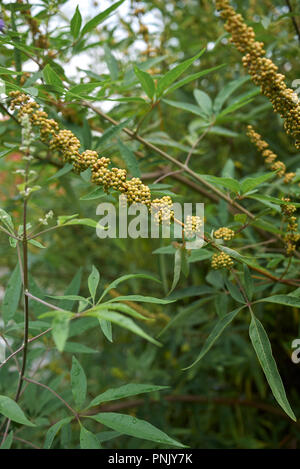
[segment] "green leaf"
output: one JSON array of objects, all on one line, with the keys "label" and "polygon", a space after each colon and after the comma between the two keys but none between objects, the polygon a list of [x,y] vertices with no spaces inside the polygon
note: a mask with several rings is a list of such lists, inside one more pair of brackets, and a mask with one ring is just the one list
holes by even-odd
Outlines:
[{"label": "green leaf", "polygon": [[136,75],[143,89],[149,98],[152,99],[155,93],[155,84],[150,74],[141,70],[136,66],[135,65],[134,70]]},{"label": "green leaf", "polygon": [[96,436],[91,432],[81,425],[80,432],[80,445],[81,449],[102,449],[100,444]]},{"label": "green leaf", "polygon": [[83,353],[84,354],[92,354],[99,353],[98,351],[91,348],[85,345],[78,342],[72,342],[68,341],[65,345],[64,350],[64,352],[66,352],[74,354],[74,353],[79,354]]},{"label": "green leaf", "polygon": [[114,430],[124,434],[138,438],[156,442],[164,445],[182,448],[186,447],[149,423],[131,416],[117,413],[105,412],[89,417],[94,420]]},{"label": "green leaf", "polygon": [[226,278],[225,283],[232,298],[239,302],[243,304],[245,304],[245,300],[243,296],[238,287],[231,282],[227,279]]},{"label": "green leaf", "polygon": [[88,278],[88,283],[89,291],[94,302],[95,298],[96,293],[100,278],[100,276],[99,272],[95,266],[93,266],[92,269],[92,271]]},{"label": "green leaf", "polygon": [[61,353],[64,349],[64,347],[68,337],[69,327],[69,322],[71,318],[74,315],[70,312],[64,311],[65,312],[60,312],[56,314],[53,320],[52,325],[52,334],[56,347]]},{"label": "green leaf", "polygon": [[89,83],[83,83],[75,86],[69,89],[69,90],[66,94],[66,99],[72,98],[72,96],[74,97],[78,97],[87,95],[93,91],[95,89],[103,86],[103,82],[93,82]]},{"label": "green leaf", "polygon": [[138,162],[136,157],[132,150],[119,139],[118,140],[118,145],[121,157],[123,158],[126,164],[129,171],[133,177],[140,177],[141,175],[139,168]]},{"label": "green leaf", "polygon": [[124,0],[120,0],[99,14],[97,15],[85,24],[81,32],[81,36],[83,36],[87,33],[91,31],[95,28],[102,22],[114,11],[124,2]]},{"label": "green leaf", "polygon": [[258,300],[257,303],[262,302],[274,303],[288,306],[293,307],[300,308],[300,300],[298,297],[290,295],[275,295],[270,297]]},{"label": "green leaf", "polygon": [[83,405],[86,399],[87,385],[87,381],[85,373],[82,367],[77,359],[73,355],[72,360],[71,377],[71,381],[72,393],[74,401],[78,409],[82,408]]},{"label": "green leaf", "polygon": [[208,94],[198,89],[195,89],[193,93],[198,105],[204,114],[208,116],[209,117],[212,113],[212,102]]},{"label": "green leaf", "polygon": [[55,174],[48,178],[48,181],[59,178],[63,176],[72,171],[73,167],[73,165],[69,163],[66,163],[62,168],[55,173]]},{"label": "green leaf", "polygon": [[154,281],[160,283],[160,280],[155,277],[145,274],[128,274],[120,277],[112,282],[106,287],[101,296],[99,300],[100,303],[102,300],[107,294],[110,290],[115,288],[121,283],[130,279],[136,278],[140,278]]},{"label": "green leaf", "polygon": [[105,60],[110,73],[111,79],[114,81],[118,79],[119,72],[117,60],[116,59],[110,50],[110,49],[107,44],[104,44],[104,46]]},{"label": "green leaf", "polygon": [[137,384],[131,383],[133,384],[128,384],[115,388],[109,389],[103,393],[94,398],[89,405],[88,408],[99,405],[103,403],[121,399],[128,397],[137,395],[145,393],[154,392],[169,388],[169,386],[160,386],[149,384]]},{"label": "green leaf", "polygon": [[204,49],[195,56],[187,60],[176,66],[167,72],[163,77],[158,80],[157,87],[157,95],[158,97],[162,95],[164,91],[165,90],[170,87],[170,86],[180,75],[191,66],[193,62],[197,59],[204,53],[205,49]]},{"label": "green leaf", "polygon": [[2,307],[2,316],[5,323],[6,323],[13,318],[17,310],[20,298],[22,287],[22,281],[21,277],[19,264],[18,263],[13,271],[7,285],[3,300]]},{"label": "green leaf", "polygon": [[162,101],[167,104],[171,105],[171,106],[185,111],[190,112],[201,117],[207,118],[207,116],[200,107],[196,106],[196,105],[185,102],[174,101],[165,99],[162,100]]},{"label": "green leaf", "polygon": [[242,306],[227,314],[220,319],[218,321],[212,331],[209,335],[204,344],[200,353],[195,361],[189,366],[183,369],[186,370],[192,367],[202,359],[211,348],[222,333],[226,327],[230,324],[237,315],[245,306]]},{"label": "green leaf", "polygon": [[180,278],[181,269],[182,265],[182,256],[183,254],[182,249],[177,249],[175,253],[174,260],[174,269],[173,280],[171,288],[168,294],[169,296],[175,288]]},{"label": "green leaf", "polygon": [[71,422],[73,418],[73,416],[71,417],[67,417],[55,423],[55,424],[50,427],[46,434],[46,436],[43,448],[46,449],[50,449],[52,445],[54,439],[59,430],[65,425]]},{"label": "green leaf", "polygon": [[265,182],[276,175],[274,172],[270,172],[272,173],[266,173],[254,178],[247,178],[240,183],[242,193],[246,193],[252,190],[259,185]]},{"label": "green leaf", "polygon": [[64,90],[64,86],[62,81],[55,71],[53,70],[49,64],[48,64],[44,67],[43,71],[43,75],[44,79],[47,84],[52,85],[62,90]]},{"label": "green leaf", "polygon": [[[45,295],[48,297],[53,299],[62,300],[69,300],[73,302],[78,301],[84,301],[88,302],[89,301],[85,298],[81,296],[77,295]],[[67,309],[65,308],[60,308],[63,309]]]},{"label": "green leaf", "polygon": [[217,184],[229,189],[234,192],[238,193],[240,190],[240,183],[234,179],[233,178],[223,177],[219,177],[208,175],[201,175],[201,177],[209,182]]},{"label": "green leaf", "polygon": [[159,304],[168,304],[174,302],[174,300],[163,299],[152,297],[148,297],[140,295],[129,295],[125,296],[121,296],[114,298],[113,298],[106,303],[110,303],[118,301],[126,301],[141,302]]},{"label": "green leaf", "polygon": [[81,197],[80,200],[93,200],[99,198],[107,197],[107,195],[102,188],[98,188],[93,190],[87,194]]},{"label": "green leaf", "polygon": [[167,89],[164,95],[174,92],[177,89],[191,82],[192,81],[196,80],[201,77],[207,74],[225,66],[224,64],[223,64],[192,74],[181,80],[175,83],[174,84],[174,85]]},{"label": "green leaf", "polygon": [[76,39],[79,35],[80,30],[82,22],[82,18],[78,5],[77,6],[75,12],[71,20],[70,27],[72,36]]},{"label": "green leaf", "polygon": [[235,111],[249,103],[252,102],[252,99],[246,99],[235,102],[223,110],[217,117],[216,123],[217,122],[220,120],[224,120],[223,117]]},{"label": "green leaf", "polygon": [[3,395],[0,395],[0,413],[9,419],[20,424],[33,427],[36,426],[36,425],[29,421],[20,407],[15,401],[8,397]]},{"label": "green leaf", "polygon": [[119,326],[129,330],[135,334],[147,340],[156,345],[160,346],[161,344],[154,339],[141,329],[133,320],[118,313],[101,309],[101,310],[96,307],[92,310],[86,312],[86,316],[96,317],[99,319],[103,319],[109,321],[118,325]]},{"label": "green leaf", "polygon": [[252,317],[249,332],[252,344],[254,348],[260,363],[273,394],[278,403],[292,420],[296,421],[296,418],[291,408],[286,395],[284,387],[273,356],[270,342],[261,322],[252,313]]},{"label": "green leaf", "polygon": [[46,249],[46,246],[45,246],[36,240],[34,239],[32,239],[27,242],[41,249]]},{"label": "green leaf", "polygon": [[88,218],[84,218],[82,219],[74,219],[70,220],[65,223],[64,222],[64,226],[69,225],[83,225],[95,228],[97,227],[97,222],[94,220]]},{"label": "green leaf", "polygon": [[249,198],[260,201],[264,203],[265,202],[270,203],[281,206],[282,205],[295,205],[296,207],[300,207],[300,203],[298,202],[299,203],[292,201],[288,202],[278,198],[270,196],[264,195],[250,194],[252,195],[246,196]]},{"label": "green leaf", "polygon": [[23,73],[24,72],[19,72],[0,66],[0,75],[22,75]]},{"label": "green leaf", "polygon": [[110,321],[103,319],[98,318],[100,319],[98,319],[100,327],[104,335],[108,340],[109,342],[113,342],[112,333],[112,325]]},{"label": "green leaf", "polygon": [[14,224],[13,223],[12,218],[4,209],[0,208],[0,222],[2,222],[10,232],[13,232],[14,228]]},{"label": "green leaf", "polygon": [[134,318],[140,319],[143,320],[149,320],[151,319],[144,316],[136,311],[131,307],[128,305],[124,303],[118,303],[112,302],[114,303],[107,303],[101,304],[96,308],[100,310],[102,309],[106,310],[110,310],[122,312]]},{"label": "green leaf", "polygon": [[4,150],[0,152],[0,158],[4,157],[9,154],[17,150],[18,150],[18,146],[14,146],[16,147],[12,147],[8,149]]},{"label": "green leaf", "polygon": [[8,435],[4,442],[3,442],[0,447],[1,451],[3,449],[10,449],[12,445],[13,441],[13,431],[11,431]]},{"label": "green leaf", "polygon": [[245,264],[243,265],[244,275],[244,285],[248,299],[249,300],[251,301],[253,297],[254,289],[254,283],[249,269],[247,265]]},{"label": "green leaf", "polygon": [[[80,267],[77,272],[73,278],[71,282],[67,288],[64,293],[64,296],[66,296],[73,295],[71,296],[77,295],[80,289],[82,273],[82,269]],[[72,309],[74,305],[76,300],[69,299],[65,299],[60,303],[60,307],[65,310],[72,311]]]},{"label": "green leaf", "polygon": [[221,89],[214,101],[214,110],[217,114],[222,109],[223,105],[227,99],[231,96],[232,93],[250,79],[247,75],[247,77],[242,77],[231,82]]},{"label": "green leaf", "polygon": [[117,136],[117,134],[133,119],[129,118],[117,125],[114,125],[106,130],[98,140],[97,143],[96,150],[100,150],[104,144],[107,140],[110,140]]}]

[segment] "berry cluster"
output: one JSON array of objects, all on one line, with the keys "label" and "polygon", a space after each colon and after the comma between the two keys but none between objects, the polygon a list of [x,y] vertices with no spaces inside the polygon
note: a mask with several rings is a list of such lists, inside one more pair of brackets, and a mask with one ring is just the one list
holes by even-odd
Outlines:
[{"label": "berry cluster", "polygon": [[190,215],[186,217],[184,228],[184,232],[186,237],[189,238],[193,237],[193,235],[199,231],[203,223],[202,219],[200,217],[196,216],[190,216]]},{"label": "berry cluster", "polygon": [[154,215],[154,220],[158,222],[159,223],[163,222],[166,223],[170,223],[171,221],[174,217],[174,212],[172,209],[173,204],[172,199],[168,196],[164,196],[160,199],[154,199],[152,202],[151,207],[151,211]]},{"label": "berry cluster", "polygon": [[[296,249],[297,244],[300,239],[300,234],[297,233],[298,227],[297,219],[294,215],[297,209],[295,205],[291,204],[282,204],[281,209],[284,219],[284,221],[288,223],[287,226],[287,233],[284,238],[286,246],[286,252],[288,256],[292,256]],[[286,202],[290,202],[290,198],[286,197],[281,199]]]},{"label": "berry cluster", "polygon": [[293,179],[296,173],[292,172],[286,173],[286,167],[284,163],[280,160],[274,161],[277,159],[277,155],[268,148],[269,147],[268,143],[263,140],[260,134],[254,131],[253,127],[250,124],[247,128],[247,135],[261,153],[264,158],[266,163],[269,165],[270,169],[277,172],[277,177],[284,177],[284,183],[290,183]]},{"label": "berry cluster", "polygon": [[216,0],[216,8],[221,11],[221,17],[226,20],[225,29],[232,35],[231,40],[240,52],[244,54],[242,61],[244,66],[248,71],[251,76],[254,83],[261,88],[261,92],[271,101],[274,111],[278,113],[284,120],[284,127],[287,133],[292,135],[296,140],[295,144],[298,149],[300,148],[300,101],[294,91],[286,86],[285,81],[285,75],[278,73],[278,67],[269,59],[265,55],[264,44],[255,40],[255,34],[253,28],[246,25],[241,15],[236,13],[234,9],[230,6],[229,0]]},{"label": "berry cluster", "polygon": [[213,254],[211,264],[212,268],[216,269],[220,269],[225,268],[230,269],[234,264],[234,263],[231,257],[227,254],[223,252],[219,253],[221,254],[214,253],[216,254]]},{"label": "berry cluster", "polygon": [[[38,128],[42,141],[49,142],[50,149],[56,151],[62,156],[65,163],[72,163],[74,171],[78,174],[91,167],[92,177],[92,182],[103,187],[107,193],[111,188],[118,191],[125,195],[129,204],[140,203],[144,204],[151,210],[151,189],[136,177],[127,180],[127,170],[114,167],[110,169],[111,159],[104,157],[100,157],[96,151],[88,150],[80,153],[80,141],[71,131],[66,129],[60,130],[56,121],[48,118],[47,113],[39,108],[38,104],[28,96],[18,91],[14,91],[10,93],[11,101],[10,106],[11,110],[18,109],[18,118],[21,123],[24,116],[28,116],[30,123]],[[171,209],[173,202],[169,196],[165,196],[160,199],[153,200],[153,208],[157,220],[160,221],[173,218],[173,213]]]},{"label": "berry cluster", "polygon": [[234,238],[235,234],[236,233],[232,230],[226,227],[222,227],[214,231],[214,235],[213,233],[214,238],[218,239],[222,239],[226,241],[229,241]]}]

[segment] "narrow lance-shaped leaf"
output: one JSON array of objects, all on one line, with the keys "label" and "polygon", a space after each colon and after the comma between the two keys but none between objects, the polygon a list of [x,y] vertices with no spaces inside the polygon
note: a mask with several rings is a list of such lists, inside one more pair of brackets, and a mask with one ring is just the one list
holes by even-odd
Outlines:
[{"label": "narrow lance-shaped leaf", "polygon": [[88,316],[96,317],[99,319],[104,319],[111,322],[116,324],[119,326],[129,330],[135,334],[140,336],[156,345],[162,345],[150,336],[142,329],[131,319],[120,314],[112,311],[99,310],[98,312],[96,307],[94,311],[90,311],[85,314]]},{"label": "narrow lance-shaped leaf", "polygon": [[1,394],[0,399],[0,413],[9,419],[20,424],[33,427],[36,425],[29,421],[20,407],[15,401],[8,397]]},{"label": "narrow lance-shaped leaf", "polygon": [[72,415],[71,417],[67,417],[57,422],[48,429],[50,430],[47,431],[45,440],[44,445],[44,449],[50,449],[52,445],[54,439],[56,435],[62,427],[72,421],[73,417]]},{"label": "narrow lance-shaped leaf", "polygon": [[155,85],[153,80],[150,74],[141,70],[137,67],[135,65],[134,70],[136,75],[143,89],[149,98],[152,99],[154,95],[155,91]]},{"label": "narrow lance-shaped leaf", "polygon": [[81,449],[101,449],[101,446],[96,436],[91,432],[85,428],[86,427],[81,426],[80,431],[80,445]]},{"label": "narrow lance-shaped leaf", "polygon": [[143,420],[124,414],[107,412],[103,413],[100,413],[90,418],[118,432],[138,438],[153,441],[160,444],[182,448],[186,447],[185,446],[172,438],[151,424]]},{"label": "narrow lance-shaped leaf", "polygon": [[270,342],[268,338],[267,334],[260,321],[252,314],[251,322],[249,332],[252,344],[254,348],[267,380],[271,388],[273,394],[278,403],[292,420],[296,421],[296,418],[292,410],[287,398],[284,387],[273,356]]},{"label": "narrow lance-shaped leaf", "polygon": [[56,347],[61,353],[64,349],[65,344],[67,340],[69,331],[69,322],[71,318],[74,315],[70,312],[59,312],[55,317],[53,320],[52,325],[52,334]]},{"label": "narrow lance-shaped leaf", "polygon": [[102,22],[114,11],[124,2],[124,0],[120,0],[102,12],[97,15],[85,24],[81,32],[81,36],[83,36],[87,33],[91,31],[95,28]]},{"label": "narrow lance-shaped leaf", "polygon": [[145,274],[128,274],[120,277],[112,282],[106,287],[101,296],[99,302],[103,299],[110,290],[115,288],[121,283],[127,280],[135,278],[139,278],[151,280],[155,281],[160,283],[160,280],[159,280],[155,277]]},{"label": "narrow lance-shaped leaf", "polygon": [[116,59],[110,50],[107,44],[104,44],[105,60],[110,73],[111,79],[113,80],[117,80],[119,73],[118,64]]},{"label": "narrow lance-shaped leaf", "polygon": [[176,66],[172,69],[170,70],[158,81],[157,86],[157,96],[161,96],[165,89],[167,89],[178,77],[183,74],[185,70],[191,66],[193,62],[197,59],[204,53],[205,49],[204,49],[192,58],[187,60]]},{"label": "narrow lance-shaped leaf", "polygon": [[256,301],[259,302],[265,302],[279,304],[288,306],[293,307],[300,308],[300,300],[298,297],[291,295],[276,295],[269,297]]},{"label": "narrow lance-shaped leaf", "polygon": [[19,265],[17,265],[14,270],[8,282],[7,286],[3,300],[2,307],[2,314],[4,322],[6,323],[13,318],[17,310],[18,305],[20,298],[22,286],[21,274]]},{"label": "narrow lance-shaped leaf", "polygon": [[77,6],[75,12],[71,20],[70,27],[72,36],[76,39],[78,37],[80,30],[82,22],[82,18],[78,5]]},{"label": "narrow lance-shaped leaf", "polygon": [[177,249],[175,253],[174,260],[174,269],[173,280],[171,288],[168,294],[171,294],[172,292],[175,288],[180,278],[181,269],[182,261],[182,257],[183,253],[181,249]]},{"label": "narrow lance-shaped leaf", "polygon": [[93,266],[92,269],[92,271],[88,278],[88,285],[91,296],[94,302],[96,294],[96,293],[100,278],[100,276],[99,272],[95,266]]},{"label": "narrow lance-shaped leaf", "polygon": [[222,333],[226,327],[230,324],[237,315],[245,306],[238,308],[231,312],[227,314],[219,320],[206,340],[204,344],[200,353],[195,361],[189,366],[183,369],[188,369],[192,367],[202,359],[211,348]]},{"label": "narrow lance-shaped leaf", "polygon": [[43,70],[43,75],[46,83],[54,86],[61,89],[64,89],[64,86],[62,81],[55,71],[53,70],[49,64],[47,64]]},{"label": "narrow lance-shaped leaf", "polygon": [[140,177],[141,175],[137,159],[133,151],[119,139],[118,140],[118,145],[121,157],[123,158],[131,175],[135,177]]},{"label": "narrow lance-shaped leaf", "polygon": [[107,339],[109,342],[113,342],[112,331],[112,325],[110,321],[104,319],[100,319],[99,317],[99,324],[102,331],[104,335]]},{"label": "narrow lance-shaped leaf", "polygon": [[88,407],[96,406],[104,402],[109,402],[114,400],[118,400],[124,398],[141,394],[146,393],[158,391],[169,388],[166,386],[161,386],[149,384],[139,384],[131,383],[133,384],[128,384],[121,386],[117,388],[109,389],[102,393],[92,400]]},{"label": "narrow lance-shaped leaf", "polygon": [[87,381],[85,373],[82,367],[77,359],[73,355],[72,359],[71,380],[72,393],[74,401],[78,409],[82,407],[86,399],[87,385]]}]

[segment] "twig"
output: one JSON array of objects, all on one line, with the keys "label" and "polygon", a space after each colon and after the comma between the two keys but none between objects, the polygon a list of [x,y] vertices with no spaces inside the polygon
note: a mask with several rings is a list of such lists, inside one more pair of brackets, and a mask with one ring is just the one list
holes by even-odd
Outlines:
[{"label": "twig", "polygon": [[297,35],[300,43],[300,31],[299,26],[295,18],[292,6],[290,0],[286,0],[286,3],[288,7],[291,14],[291,18]]},{"label": "twig", "polygon": [[24,375],[22,379],[27,382],[30,383],[37,385],[46,389],[58,398],[73,414],[79,423],[80,423],[80,420],[78,415],[76,411],[55,391],[51,388],[44,384],[34,380],[27,378]]}]

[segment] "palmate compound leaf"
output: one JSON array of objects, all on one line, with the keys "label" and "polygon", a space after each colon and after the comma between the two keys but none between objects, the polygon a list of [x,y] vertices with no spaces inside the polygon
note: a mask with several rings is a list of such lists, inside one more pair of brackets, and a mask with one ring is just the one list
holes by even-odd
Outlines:
[{"label": "palmate compound leaf", "polygon": [[250,338],[260,363],[273,394],[278,403],[292,420],[296,421],[296,418],[287,398],[284,387],[273,356],[270,342],[268,338],[267,334],[260,321],[252,313],[252,317],[249,332]]},{"label": "palmate compound leaf", "polygon": [[237,315],[245,306],[244,305],[227,314],[220,319],[218,321],[212,331],[209,335],[204,344],[200,353],[195,361],[189,366],[183,369],[186,370],[192,367],[202,359],[214,344],[224,330],[233,320]]},{"label": "palmate compound leaf", "polygon": [[145,421],[132,416],[118,413],[105,412],[89,417],[94,420],[114,430],[127,435],[146,440],[148,440],[168,446],[173,446],[179,448],[185,448],[186,446],[175,440],[151,424]]}]

